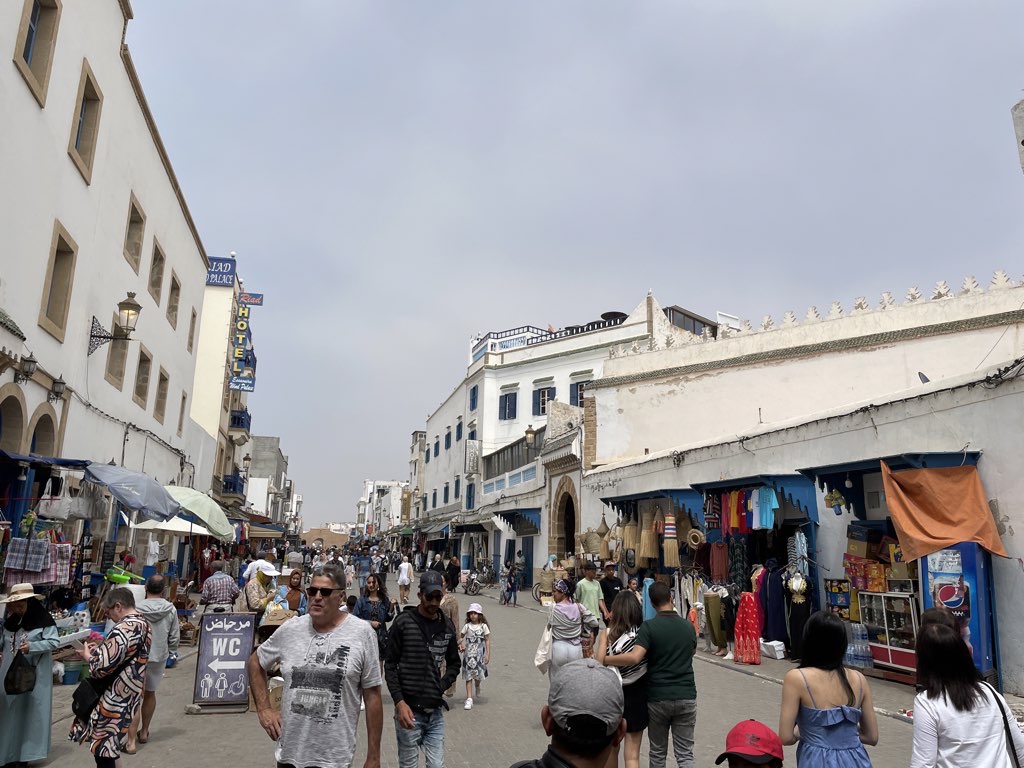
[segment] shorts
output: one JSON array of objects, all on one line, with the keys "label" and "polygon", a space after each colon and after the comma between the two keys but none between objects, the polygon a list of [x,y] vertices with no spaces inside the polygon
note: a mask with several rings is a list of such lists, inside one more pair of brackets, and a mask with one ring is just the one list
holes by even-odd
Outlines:
[{"label": "shorts", "polygon": [[162,661],[151,661],[147,662],[146,668],[145,691],[155,693],[159,687],[163,677],[166,666],[166,660]]},{"label": "shorts", "polygon": [[647,694],[647,686],[642,678],[636,682],[623,686],[624,702],[624,711],[623,715],[627,725],[627,733],[636,733],[644,731],[648,727],[649,721]]}]

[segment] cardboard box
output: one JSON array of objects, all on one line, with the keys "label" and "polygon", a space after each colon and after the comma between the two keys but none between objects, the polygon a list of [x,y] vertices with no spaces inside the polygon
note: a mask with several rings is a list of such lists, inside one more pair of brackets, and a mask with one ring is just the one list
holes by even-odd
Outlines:
[{"label": "cardboard box", "polygon": [[765,641],[761,640],[761,651],[763,656],[775,659],[785,659],[785,644],[781,641]]},{"label": "cardboard box", "polygon": [[865,540],[852,539],[848,539],[847,549],[847,553],[856,557],[867,559],[871,557],[873,553],[873,547],[871,543]]},{"label": "cardboard box", "polygon": [[898,544],[897,540],[889,536],[885,536],[878,542],[877,552],[877,556],[879,560],[885,563],[892,563],[892,547],[895,546],[898,548]]},{"label": "cardboard box", "polygon": [[851,609],[848,607],[844,607],[832,605],[828,605],[827,608],[828,612],[838,615],[842,620],[851,621]]},{"label": "cardboard box", "polygon": [[848,524],[847,529],[847,540],[853,540],[875,542],[882,540],[884,533],[882,529],[869,523],[862,522]]},{"label": "cardboard box", "polygon": [[904,563],[905,559],[902,550],[898,544],[892,543],[888,544],[889,557],[889,561],[891,564]]},{"label": "cardboard box", "polygon": [[850,606],[851,594],[851,585],[848,580],[830,579],[825,579],[824,581],[826,596],[826,604],[833,606],[846,607]]}]

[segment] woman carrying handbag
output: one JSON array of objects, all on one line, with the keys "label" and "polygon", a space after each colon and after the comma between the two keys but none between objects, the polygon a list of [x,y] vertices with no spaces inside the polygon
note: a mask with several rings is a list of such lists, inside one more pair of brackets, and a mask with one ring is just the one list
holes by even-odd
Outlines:
[{"label": "woman carrying handbag", "polygon": [[[47,759],[50,747],[52,688],[52,652],[59,645],[58,632],[51,616],[42,605],[42,596],[35,594],[31,584],[23,583],[12,586],[9,596],[0,600],[6,609],[0,640],[0,678],[5,684],[0,696],[0,765],[15,764]],[[30,690],[19,693],[8,693],[6,689],[12,666],[16,660],[19,665],[27,663],[35,670],[35,681]]]},{"label": "woman carrying handbag", "polygon": [[982,681],[966,644],[955,630],[941,624],[929,624],[922,627],[917,642],[917,675],[920,692],[915,699],[913,741],[911,768],[1020,768],[1024,763],[1024,738],[1006,701],[994,688]]}]

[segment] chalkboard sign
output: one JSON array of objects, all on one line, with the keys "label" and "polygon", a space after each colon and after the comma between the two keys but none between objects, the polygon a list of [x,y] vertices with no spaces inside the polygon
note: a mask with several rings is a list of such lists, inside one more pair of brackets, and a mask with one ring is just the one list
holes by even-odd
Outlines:
[{"label": "chalkboard sign", "polygon": [[115,560],[117,545],[116,541],[103,542],[100,565],[99,572],[104,574],[109,569],[113,567]]},{"label": "chalkboard sign", "polygon": [[246,663],[252,651],[254,642],[256,617],[254,613],[204,613],[202,617],[200,640],[193,696],[193,703],[207,705],[230,704],[248,704],[249,692],[249,681]]}]

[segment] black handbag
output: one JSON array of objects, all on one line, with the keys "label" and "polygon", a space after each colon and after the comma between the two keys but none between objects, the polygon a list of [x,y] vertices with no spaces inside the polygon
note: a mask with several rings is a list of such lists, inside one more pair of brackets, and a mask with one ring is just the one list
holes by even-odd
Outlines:
[{"label": "black handbag", "polygon": [[134,654],[112,673],[105,677],[96,679],[90,678],[83,678],[73,693],[71,709],[74,715],[82,721],[88,721],[93,711],[96,707],[107,689],[111,686],[116,679],[135,659],[138,654]]},{"label": "black handbag", "polygon": [[14,657],[4,679],[4,690],[7,695],[18,695],[33,692],[36,682],[36,669],[19,649]]}]

